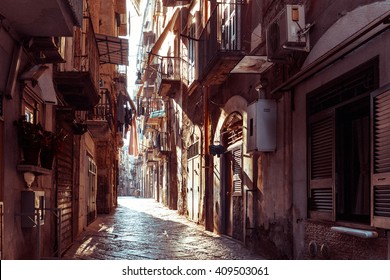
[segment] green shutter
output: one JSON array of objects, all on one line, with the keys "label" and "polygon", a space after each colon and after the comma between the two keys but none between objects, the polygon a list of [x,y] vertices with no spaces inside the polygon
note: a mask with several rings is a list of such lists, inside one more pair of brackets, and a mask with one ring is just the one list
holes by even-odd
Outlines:
[{"label": "green shutter", "polygon": [[371,225],[376,227],[390,229],[390,84],[385,88],[383,88],[371,94],[372,138],[372,155],[371,160],[372,164],[371,173]]},{"label": "green shutter", "polygon": [[334,220],[335,215],[334,198],[335,189],[334,178],[334,129],[335,125],[334,110],[328,110],[311,117],[310,118],[308,132],[309,160],[309,216],[312,218],[327,220]]},{"label": "green shutter", "polygon": [[242,150],[241,145],[240,147],[232,151],[232,168],[233,178],[232,182],[233,186],[233,195],[236,196],[241,196],[242,194]]}]

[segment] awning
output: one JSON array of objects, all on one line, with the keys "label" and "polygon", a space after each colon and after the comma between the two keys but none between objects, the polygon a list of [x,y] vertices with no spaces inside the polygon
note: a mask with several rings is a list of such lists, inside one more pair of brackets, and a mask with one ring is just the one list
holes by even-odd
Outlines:
[{"label": "awning", "polygon": [[159,119],[165,117],[165,110],[159,110],[151,112],[148,118],[146,123],[149,125],[158,125],[159,121]]},{"label": "awning", "polygon": [[271,95],[279,91],[287,91],[291,89],[312,76],[317,74],[324,69],[336,61],[350,53],[376,36],[389,29],[390,29],[390,24],[388,23],[390,16],[389,3],[385,2],[381,2],[359,7],[341,18],[331,26],[316,44],[308,56],[300,71],[271,91]]},{"label": "awning", "polygon": [[100,55],[100,63],[107,63],[121,65],[129,65],[128,57],[129,51],[128,39],[111,36],[100,34],[96,34],[96,39]]},{"label": "awning", "polygon": [[69,37],[73,36],[73,27],[81,25],[83,13],[83,1],[75,0],[55,0],[36,0],[32,1],[20,0],[1,0],[0,9],[1,19],[6,18],[15,33],[19,34],[21,38],[42,37],[58,37],[62,36]]},{"label": "awning", "polygon": [[232,73],[236,73],[255,74],[260,74],[268,70],[273,64],[273,63],[268,61],[266,56],[244,56],[242,60],[235,66],[231,72]]},{"label": "awning", "polygon": [[173,28],[177,18],[178,18],[179,13],[180,9],[176,9],[170,20],[157,40],[153,46],[150,52],[148,60],[148,66],[149,66],[154,57],[154,55],[157,55],[158,54],[161,47],[164,42],[167,35]]},{"label": "awning", "polygon": [[165,110],[156,110],[158,111],[154,111],[150,113],[150,117],[148,118],[157,118],[164,117],[165,115]]},{"label": "awning", "polygon": [[51,68],[50,70],[46,70],[38,79],[38,84],[41,89],[41,94],[42,98],[45,102],[46,103],[57,104],[57,100],[56,93],[53,82],[53,74]]},{"label": "awning", "polygon": [[20,75],[19,79],[24,80],[36,81],[40,89],[40,93],[42,100],[46,103],[57,104],[57,100],[56,91],[54,87],[53,79],[53,75],[52,68],[48,66],[42,65],[35,65],[25,72]]}]

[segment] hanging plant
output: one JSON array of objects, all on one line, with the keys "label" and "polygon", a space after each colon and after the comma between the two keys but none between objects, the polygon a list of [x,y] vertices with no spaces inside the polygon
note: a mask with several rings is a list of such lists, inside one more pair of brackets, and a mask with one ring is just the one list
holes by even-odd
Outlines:
[{"label": "hanging plant", "polygon": [[58,133],[56,133],[49,131],[44,130],[42,133],[43,137],[42,138],[42,147],[40,156],[41,166],[41,167],[49,169],[52,169],[52,167],[55,155],[63,149],[65,141],[67,134],[63,133],[63,129]]},{"label": "hanging plant", "polygon": [[58,134],[50,131],[44,130],[40,123],[36,124],[31,123],[26,120],[25,116],[23,116],[18,120],[13,123],[17,126],[18,136],[18,142],[23,151],[23,158],[22,162],[25,164],[40,166],[51,170],[54,157],[63,147],[67,135],[61,130]]},{"label": "hanging plant", "polygon": [[18,142],[23,151],[23,158],[22,162],[25,164],[38,165],[39,163],[39,158],[42,145],[43,133],[42,135],[43,127],[39,124],[35,124],[31,123],[26,120],[25,115],[18,120],[13,123],[17,126]]}]

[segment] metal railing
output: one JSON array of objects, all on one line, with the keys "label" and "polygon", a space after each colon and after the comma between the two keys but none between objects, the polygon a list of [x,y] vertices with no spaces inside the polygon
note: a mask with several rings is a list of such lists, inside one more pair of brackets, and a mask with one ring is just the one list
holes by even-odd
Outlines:
[{"label": "metal railing", "polygon": [[244,10],[247,6],[240,1],[229,4],[221,3],[217,4],[212,13],[200,36],[199,43],[199,65],[200,77],[202,77],[208,67],[220,53],[239,52],[245,51],[243,41],[244,30],[242,30],[242,17],[245,13]]},{"label": "metal railing", "polygon": [[164,109],[164,107],[163,100],[160,98],[156,98],[151,97],[147,98],[143,98],[142,100],[139,100],[139,109],[138,111],[139,115],[142,115],[146,117],[150,116],[150,114],[156,111],[159,111]]},{"label": "metal railing", "polygon": [[81,71],[87,71],[90,73],[93,83],[98,90],[99,86],[99,64],[100,64],[98,47],[90,16],[83,21],[86,25],[86,31],[83,35],[82,39],[85,45],[85,52],[82,57],[83,57],[81,65]]},{"label": "metal railing", "polygon": [[101,90],[100,93],[100,99],[98,104],[90,111],[89,112],[88,116],[88,120],[97,120],[106,121],[108,122],[110,126],[114,123],[112,105],[110,97],[110,94],[108,90]]},{"label": "metal railing", "polygon": [[159,67],[157,73],[156,86],[157,90],[160,87],[163,80],[180,81],[188,85],[189,75],[189,66],[188,62],[179,57],[161,57]]},{"label": "metal railing", "polygon": [[89,73],[91,81],[97,90],[99,87],[99,53],[96,38],[91,19],[87,16],[84,16],[83,23],[84,29],[78,28],[75,29],[73,37],[74,39],[72,43],[67,47],[71,46],[73,49],[72,55],[70,57],[69,55],[64,57],[66,61],[70,61],[73,63],[63,63],[58,65],[58,72],[67,72],[74,71],[82,73]]},{"label": "metal railing", "polygon": [[167,132],[159,132],[156,137],[156,147],[158,151],[163,152],[169,152],[171,151],[171,147],[170,138]]}]

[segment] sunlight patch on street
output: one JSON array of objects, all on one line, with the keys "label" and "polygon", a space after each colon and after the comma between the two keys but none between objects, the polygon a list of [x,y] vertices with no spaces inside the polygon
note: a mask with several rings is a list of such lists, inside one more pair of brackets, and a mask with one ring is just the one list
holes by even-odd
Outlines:
[{"label": "sunlight patch on street", "polygon": [[92,243],[92,239],[91,237],[89,238],[81,244],[77,251],[76,250],[76,255],[80,255],[82,254],[87,255],[91,255],[95,249],[96,247],[96,245],[90,245],[91,241]]}]

